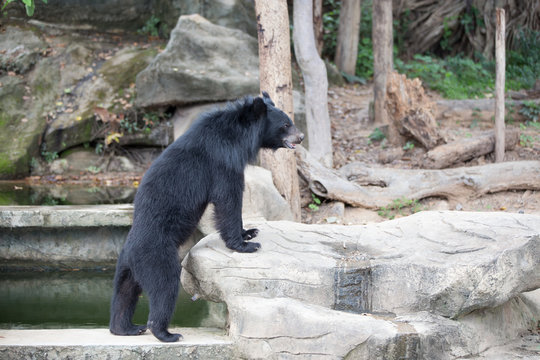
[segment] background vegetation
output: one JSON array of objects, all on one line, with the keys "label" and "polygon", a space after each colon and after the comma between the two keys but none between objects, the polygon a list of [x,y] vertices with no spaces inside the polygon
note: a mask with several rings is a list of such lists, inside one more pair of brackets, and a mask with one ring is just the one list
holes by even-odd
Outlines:
[{"label": "background vegetation", "polygon": [[[404,58],[403,37],[407,32],[407,17],[394,20],[394,66],[397,71],[411,77],[418,77],[430,88],[437,91],[446,98],[457,99],[484,97],[493,90],[495,80],[494,61],[485,59],[481,54],[474,54],[470,56],[460,53],[456,55],[449,55],[449,40],[452,34],[446,26],[436,52],[414,55],[412,59]],[[540,77],[540,31],[528,29],[520,29],[512,47],[507,50],[506,69],[506,90],[530,89]],[[372,0],[363,0],[362,5],[362,16],[356,74],[360,78],[367,80],[373,77],[373,56],[371,35],[372,23]],[[325,13],[323,18],[324,34],[323,58],[334,59],[339,21],[340,1],[336,0],[324,0]],[[478,11],[473,7],[470,13],[463,14],[458,20],[466,31],[472,31],[472,26],[485,26],[478,16]],[[445,23],[451,19],[445,19]]]}]

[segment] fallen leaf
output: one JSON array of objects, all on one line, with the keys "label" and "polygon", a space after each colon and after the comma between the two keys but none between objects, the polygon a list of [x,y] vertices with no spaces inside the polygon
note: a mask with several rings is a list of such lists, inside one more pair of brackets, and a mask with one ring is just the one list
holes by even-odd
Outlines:
[{"label": "fallen leaf", "polygon": [[123,136],[123,134],[115,132],[108,135],[105,139],[106,146],[107,145],[109,145],[114,141],[118,143],[119,143],[119,138]]}]

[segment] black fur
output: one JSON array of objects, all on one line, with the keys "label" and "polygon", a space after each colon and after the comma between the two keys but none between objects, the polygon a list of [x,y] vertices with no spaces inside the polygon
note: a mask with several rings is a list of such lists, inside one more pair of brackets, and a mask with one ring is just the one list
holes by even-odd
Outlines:
[{"label": "black fur", "polygon": [[227,247],[237,252],[254,252],[260,248],[260,243],[245,241],[257,237],[258,229],[244,230],[241,215],[245,166],[256,159],[260,148],[276,149],[282,147],[294,148],[294,144],[301,142],[303,137],[287,115],[275,106],[267,94],[263,92],[263,97],[247,97],[234,103],[229,103],[225,109],[204,114],[189,130],[166,149],[153,163],[144,176],[136,194],[133,224],[117,262],[111,306],[110,332],[119,335],[139,335],[146,331],[146,325],[133,325],[132,320],[139,295],[145,290],[150,302],[150,310],[147,326],[158,339],[165,342],[177,341],[182,335],[169,333],[168,328],[176,303],[181,269],[178,256],[178,248],[194,231],[208,203],[214,203],[216,226]]}]

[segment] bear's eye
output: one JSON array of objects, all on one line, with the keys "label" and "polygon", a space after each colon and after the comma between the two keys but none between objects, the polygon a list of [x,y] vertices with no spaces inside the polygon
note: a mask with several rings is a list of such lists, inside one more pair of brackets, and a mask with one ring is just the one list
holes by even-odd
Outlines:
[{"label": "bear's eye", "polygon": [[284,128],[289,128],[290,126],[290,124],[289,123],[285,123],[284,126]]}]

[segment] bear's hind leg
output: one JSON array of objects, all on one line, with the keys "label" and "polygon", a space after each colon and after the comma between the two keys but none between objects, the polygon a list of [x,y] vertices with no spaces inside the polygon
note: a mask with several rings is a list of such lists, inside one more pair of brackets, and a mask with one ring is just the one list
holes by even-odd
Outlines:
[{"label": "bear's hind leg", "polygon": [[183,338],[181,334],[168,332],[168,327],[173,315],[178,295],[180,275],[180,266],[177,258],[173,256],[170,260],[168,259],[159,264],[156,264],[151,267],[152,275],[147,278],[148,283],[142,284],[148,296],[150,305],[150,311],[148,319],[148,327],[156,338],[164,342],[175,342]]},{"label": "bear's hind leg", "polygon": [[132,320],[138,299],[142,292],[141,288],[133,278],[131,270],[118,268],[115,275],[114,288],[114,292],[111,304],[110,315],[110,322],[109,326],[110,332],[116,335],[140,335],[146,331],[146,325],[133,325]]}]

